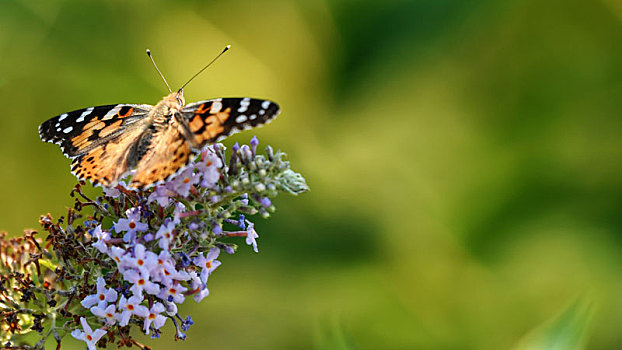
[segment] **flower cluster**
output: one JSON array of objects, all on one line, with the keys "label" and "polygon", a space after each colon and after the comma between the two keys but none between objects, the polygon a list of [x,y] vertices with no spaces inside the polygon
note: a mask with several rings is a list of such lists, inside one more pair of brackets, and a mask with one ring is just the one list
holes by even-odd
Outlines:
[{"label": "flower cluster", "polygon": [[[66,217],[54,222],[49,214],[40,220],[49,235],[45,240],[35,239],[32,231],[19,241],[0,238],[0,299],[0,345],[9,348],[41,348],[48,337],[53,336],[60,346],[61,338],[68,333],[85,343],[90,350],[113,342],[120,346],[142,345],[130,337],[130,329],[137,328],[154,338],[160,337],[162,326],[169,320],[176,328],[175,339],[184,339],[193,321],[190,316],[182,317],[177,308],[189,298],[199,302],[209,295],[208,280],[221,263],[218,259],[221,253],[234,254],[236,237],[243,237],[256,253],[258,235],[249,217],[256,214],[266,218],[276,209],[270,200],[280,192],[298,194],[308,190],[304,178],[290,169],[283,152],[275,152],[268,146],[263,154],[257,154],[258,141],[254,136],[249,145],[234,145],[228,158],[223,144],[215,144],[205,149],[187,166],[169,180],[147,190],[138,191],[130,188],[123,182],[115,188],[104,188],[102,196],[92,199],[84,194],[79,183],[71,193],[76,202]],[[33,345],[24,344],[20,336],[31,331],[41,333],[41,340]]]}]

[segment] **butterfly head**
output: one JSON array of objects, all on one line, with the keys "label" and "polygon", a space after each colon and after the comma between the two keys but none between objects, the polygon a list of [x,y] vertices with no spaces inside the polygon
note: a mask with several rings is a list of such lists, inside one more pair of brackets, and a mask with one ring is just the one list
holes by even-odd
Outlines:
[{"label": "butterfly head", "polygon": [[154,113],[163,116],[167,116],[175,114],[181,111],[185,104],[185,101],[182,90],[178,90],[177,92],[173,92],[166,96],[156,105],[154,109]]}]

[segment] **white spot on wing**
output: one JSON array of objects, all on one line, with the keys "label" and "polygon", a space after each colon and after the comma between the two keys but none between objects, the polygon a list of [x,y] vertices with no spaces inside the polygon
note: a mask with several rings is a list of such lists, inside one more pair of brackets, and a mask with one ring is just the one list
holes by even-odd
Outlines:
[{"label": "white spot on wing", "polygon": [[243,98],[240,102],[240,107],[238,108],[238,112],[242,113],[246,111],[247,110],[249,105],[250,105],[250,98]]},{"label": "white spot on wing", "polygon": [[68,133],[72,131],[74,129],[72,128],[74,127],[70,126],[64,129],[63,130],[64,133]]},{"label": "white spot on wing", "polygon": [[102,120],[106,120],[110,119],[118,113],[121,107],[116,107],[112,109],[107,113],[106,114],[102,119]]},{"label": "white spot on wing", "polygon": [[237,116],[235,120],[236,123],[242,123],[246,121],[247,120],[247,116],[243,114],[238,116]]},{"label": "white spot on wing", "polygon": [[214,100],[210,109],[210,113],[212,114],[220,112],[220,111],[222,108],[222,104],[220,100]]},{"label": "white spot on wing", "polygon": [[85,117],[91,113],[93,111],[94,107],[89,107],[76,119],[76,123],[77,121],[78,123],[83,122]]},{"label": "white spot on wing", "polygon": [[257,118],[257,115],[255,114],[251,114],[253,115],[250,115],[249,119],[252,120],[253,120]]},{"label": "white spot on wing", "polygon": [[263,101],[261,106],[262,106],[263,109],[266,109],[270,106],[271,102],[269,101]]},{"label": "white spot on wing", "polygon": [[60,115],[58,120],[61,121],[67,117],[68,115],[69,114],[65,113]]},{"label": "white spot on wing", "polygon": [[259,115],[264,115],[265,114],[265,110],[260,110],[259,113]]}]

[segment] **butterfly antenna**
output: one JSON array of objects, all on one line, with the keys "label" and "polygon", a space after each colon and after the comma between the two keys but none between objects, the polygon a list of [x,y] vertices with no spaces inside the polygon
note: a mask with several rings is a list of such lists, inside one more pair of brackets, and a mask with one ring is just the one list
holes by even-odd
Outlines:
[{"label": "butterfly antenna", "polygon": [[207,68],[212,64],[221,56],[228,50],[230,49],[231,45],[227,45],[220,54],[219,54],[210,62],[198,72],[187,81],[179,90],[180,92],[186,86],[195,78]]},{"label": "butterfly antenna", "polygon": [[147,49],[146,52],[147,54],[151,60],[155,68],[165,83],[169,91],[169,93],[172,92],[172,91],[168,83],[163,75],[156,64],[153,58],[149,49]]}]

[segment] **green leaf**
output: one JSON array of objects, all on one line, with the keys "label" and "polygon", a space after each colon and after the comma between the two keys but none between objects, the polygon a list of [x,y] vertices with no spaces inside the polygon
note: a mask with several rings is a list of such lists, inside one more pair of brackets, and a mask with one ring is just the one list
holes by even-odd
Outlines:
[{"label": "green leaf", "polygon": [[583,299],[579,299],[573,303],[557,316],[533,330],[523,338],[513,350],[577,350],[584,349],[589,324],[591,320],[592,310],[592,304]]}]

